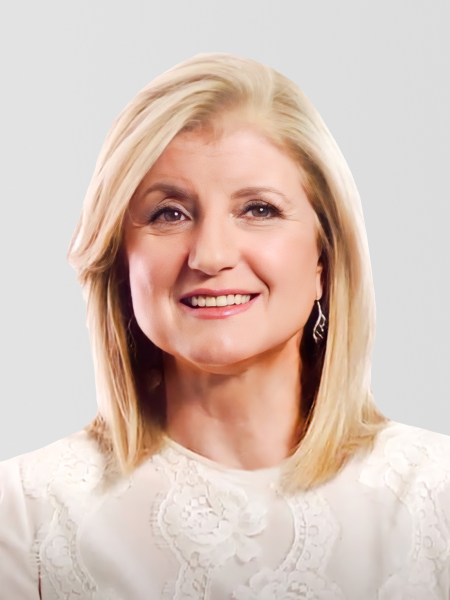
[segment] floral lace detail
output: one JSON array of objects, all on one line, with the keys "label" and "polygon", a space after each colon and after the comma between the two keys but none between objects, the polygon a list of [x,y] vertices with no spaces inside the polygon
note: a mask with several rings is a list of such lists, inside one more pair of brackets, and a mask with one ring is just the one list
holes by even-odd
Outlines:
[{"label": "floral lace detail", "polygon": [[162,535],[181,564],[181,569],[174,587],[173,600],[199,600],[207,598],[211,578],[214,568],[223,565],[234,556],[244,564],[258,556],[261,550],[259,544],[252,538],[263,531],[266,526],[266,508],[261,504],[249,501],[245,491],[221,478],[205,466],[176,452],[170,448],[165,448],[158,456],[152,457],[156,468],[161,469],[170,479],[171,486],[168,493],[160,504],[156,515],[157,525]]},{"label": "floral lace detail", "polygon": [[[29,498],[48,501],[54,511],[50,525],[42,525],[38,531],[33,550],[41,571],[40,578],[48,580],[57,597],[63,600],[114,600],[118,597],[110,589],[105,593],[100,593],[96,584],[84,566],[78,548],[78,525],[84,514],[96,502],[95,490],[105,483],[106,466],[103,458],[93,447],[93,442],[80,432],[28,455],[21,463],[21,473],[25,493]],[[130,485],[127,481],[122,484],[122,488]],[[117,488],[113,493],[119,493]]]},{"label": "floral lace detail", "polygon": [[450,554],[450,532],[438,500],[439,493],[450,483],[450,447],[449,438],[417,428],[394,424],[381,434],[380,443],[369,459],[367,467],[362,471],[359,480],[363,483],[372,487],[382,487],[387,485],[406,506],[411,516],[413,527],[411,551],[407,566],[391,576],[380,589],[378,595],[379,600],[414,600],[426,598],[428,600],[442,600],[439,590],[439,576],[448,565]]},{"label": "floral lace detail", "polygon": [[274,570],[263,568],[250,579],[248,585],[242,585],[237,588],[232,597],[236,600],[337,600],[344,599],[344,595],[337,585],[330,581],[324,574],[330,552],[339,532],[339,528],[333,517],[325,500],[317,493],[312,491],[286,499],[292,511],[294,522],[295,536],[291,549],[287,556],[278,569]]}]

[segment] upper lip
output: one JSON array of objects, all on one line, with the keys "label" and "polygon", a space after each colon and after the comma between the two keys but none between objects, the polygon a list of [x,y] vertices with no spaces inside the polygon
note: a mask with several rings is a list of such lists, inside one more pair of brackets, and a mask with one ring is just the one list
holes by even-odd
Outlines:
[{"label": "upper lip", "polygon": [[241,288],[219,289],[197,288],[181,296],[180,300],[199,295],[212,296],[223,296],[240,294],[243,295],[254,295],[258,292],[251,292]]}]

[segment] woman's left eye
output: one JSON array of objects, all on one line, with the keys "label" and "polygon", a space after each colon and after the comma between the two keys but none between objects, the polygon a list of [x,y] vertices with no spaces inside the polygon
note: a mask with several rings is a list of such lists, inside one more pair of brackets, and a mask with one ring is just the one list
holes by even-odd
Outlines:
[{"label": "woman's left eye", "polygon": [[245,212],[251,211],[253,217],[258,218],[266,218],[264,219],[280,216],[280,211],[274,205],[258,202],[253,202],[245,207]]}]

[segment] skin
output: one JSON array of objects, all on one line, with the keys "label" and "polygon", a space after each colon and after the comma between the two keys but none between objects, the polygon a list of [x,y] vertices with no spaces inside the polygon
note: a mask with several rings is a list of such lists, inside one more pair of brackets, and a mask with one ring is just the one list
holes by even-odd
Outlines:
[{"label": "skin", "polygon": [[[130,204],[124,232],[124,248],[128,263],[133,307],[140,328],[154,344],[163,350],[167,409],[167,433],[174,440],[193,451],[228,467],[251,470],[274,466],[291,454],[298,429],[301,366],[299,348],[304,326],[316,300],[322,296],[321,273],[315,216],[302,185],[302,174],[296,162],[271,142],[256,126],[229,117],[224,119],[221,136],[214,141],[206,131],[178,134],[140,184]],[[249,310],[226,318],[202,320],[184,310],[179,298],[198,287],[219,288],[240,288],[259,295]],[[186,197],[160,190],[148,192],[149,188],[159,184],[176,186],[185,192]],[[248,193],[236,198],[237,191],[250,187],[273,188],[279,192]],[[168,210],[151,222],[151,213],[164,206]],[[264,206],[247,210],[247,205],[256,199]],[[282,214],[276,215],[270,206],[276,206]]]}]

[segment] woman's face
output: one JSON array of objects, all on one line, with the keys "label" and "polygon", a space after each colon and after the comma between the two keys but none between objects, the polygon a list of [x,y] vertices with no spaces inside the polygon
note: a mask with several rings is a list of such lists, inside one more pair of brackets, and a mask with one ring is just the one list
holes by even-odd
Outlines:
[{"label": "woman's face", "polygon": [[315,301],[322,294],[315,215],[302,186],[302,177],[298,165],[254,127],[230,120],[226,122],[220,139],[215,141],[205,132],[179,133],[142,181],[131,203],[125,226],[124,245],[129,267],[130,286],[135,317],[141,329],[156,346],[191,366],[217,373],[228,373],[290,343],[297,353],[303,329]]}]

